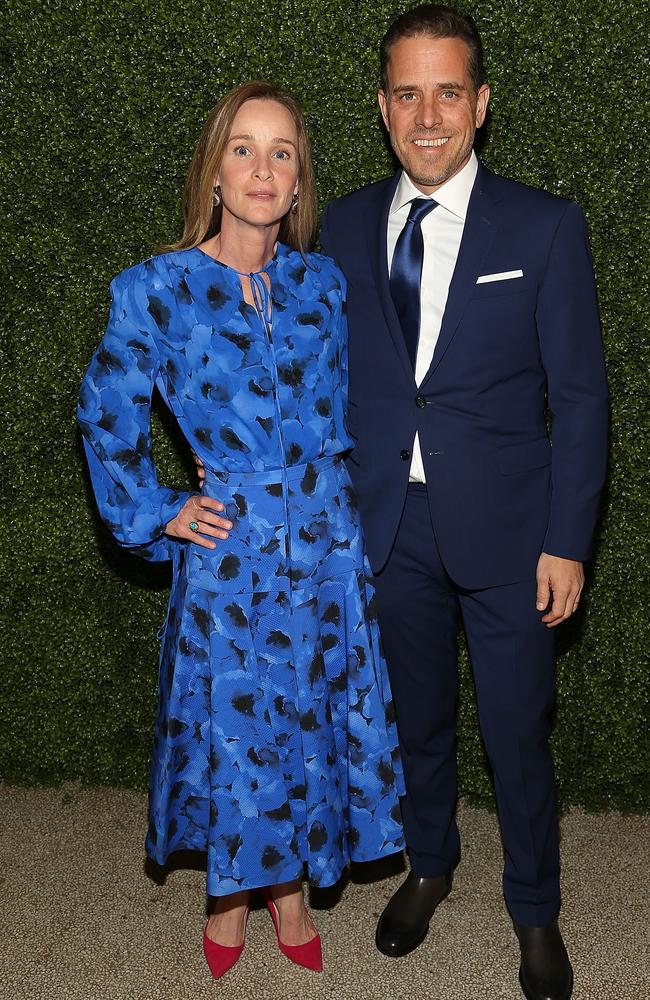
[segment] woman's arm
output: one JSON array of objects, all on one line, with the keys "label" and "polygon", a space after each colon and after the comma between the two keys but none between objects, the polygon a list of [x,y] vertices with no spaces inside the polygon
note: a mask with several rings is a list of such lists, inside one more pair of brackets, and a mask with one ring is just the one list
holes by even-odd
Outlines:
[{"label": "woman's arm", "polygon": [[159,484],[153,459],[150,432],[151,396],[160,361],[152,330],[153,320],[149,312],[147,265],[142,264],[121,273],[111,284],[112,305],[107,329],[83,379],[78,410],[78,417],[99,513],[120,545],[146,558],[157,561],[171,558],[175,543],[165,535],[166,525],[176,517],[192,494],[188,491],[179,492]]}]

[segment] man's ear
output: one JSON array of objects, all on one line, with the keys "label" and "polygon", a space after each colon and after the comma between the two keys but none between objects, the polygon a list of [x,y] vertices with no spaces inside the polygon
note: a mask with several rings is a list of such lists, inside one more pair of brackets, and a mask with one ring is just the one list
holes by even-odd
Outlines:
[{"label": "man's ear", "polygon": [[383,121],[387,130],[389,130],[388,103],[388,98],[383,90],[379,90],[378,95],[378,101]]},{"label": "man's ear", "polygon": [[487,111],[487,108],[490,96],[490,86],[484,83],[477,92],[477,102],[475,119],[476,129],[480,128],[484,123]]}]

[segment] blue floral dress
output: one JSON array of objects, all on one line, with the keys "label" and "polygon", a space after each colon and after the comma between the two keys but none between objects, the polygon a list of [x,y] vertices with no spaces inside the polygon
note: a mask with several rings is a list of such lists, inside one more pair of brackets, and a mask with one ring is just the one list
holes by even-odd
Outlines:
[{"label": "blue floral dress", "polygon": [[[112,306],[108,328],[83,380],[78,414],[99,512],[121,545],[151,560],[173,559],[174,575],[161,651],[157,724],[150,783],[149,855],[161,864],[179,848],[208,851],[208,893],[218,895],[300,878],[306,861],[309,878],[319,887],[335,883],[349,860],[367,861],[401,850],[403,843],[398,799],[403,783],[392,705],[353,490],[341,454],[353,444],[345,429],[347,335],[342,274],[326,256],[302,255],[280,244],[265,270],[270,280],[273,320],[269,329],[259,311],[244,302],[239,274],[196,248],[154,257],[121,273],[111,284]],[[150,443],[150,402],[154,384],[207,469],[203,491],[223,502],[235,528],[211,550],[166,536],[163,529],[191,495],[159,485]]]}]

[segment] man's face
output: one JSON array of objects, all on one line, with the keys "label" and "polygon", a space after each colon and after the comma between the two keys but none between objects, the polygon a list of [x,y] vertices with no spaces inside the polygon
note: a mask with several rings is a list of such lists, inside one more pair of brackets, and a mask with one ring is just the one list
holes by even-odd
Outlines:
[{"label": "man's face", "polygon": [[460,38],[437,38],[424,35],[399,40],[392,46],[387,70],[388,92],[380,91],[378,97],[383,119],[389,133],[392,146],[404,169],[416,186],[424,193],[430,194],[459,171],[467,162],[471,154],[475,132],[484,122],[489,96],[489,86],[483,85],[475,92],[468,70],[468,45]]}]

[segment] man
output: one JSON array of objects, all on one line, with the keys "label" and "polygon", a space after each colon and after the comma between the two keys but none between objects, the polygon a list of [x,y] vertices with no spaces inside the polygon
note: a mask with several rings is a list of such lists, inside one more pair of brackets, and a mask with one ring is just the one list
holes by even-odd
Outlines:
[{"label": "man", "polygon": [[[521,947],[520,983],[528,1000],[562,1000],[572,993],[572,970],[557,923],[560,902],[558,837],[552,764],[548,746],[549,719],[554,693],[553,629],[578,607],[606,464],[607,394],[594,283],[584,218],[577,204],[490,174],[473,153],[474,132],[484,123],[490,91],[484,79],[481,42],[473,21],[450,8],[426,4],[396,18],[381,43],[381,113],[402,170],[329,205],[323,217],[322,243],[343,269],[348,282],[349,350],[349,429],[357,444],[349,456],[377,590],[379,619],[394,694],[407,786],[403,814],[411,871],[381,915],[376,946],[387,955],[404,956],[423,940],[435,908],[448,893],[461,846],[454,816],[456,792],[455,711],[457,692],[456,629],[462,615],[472,661],[483,740],[492,766],[505,855],[504,894]],[[553,418],[551,449],[545,419],[547,403]]]}]

